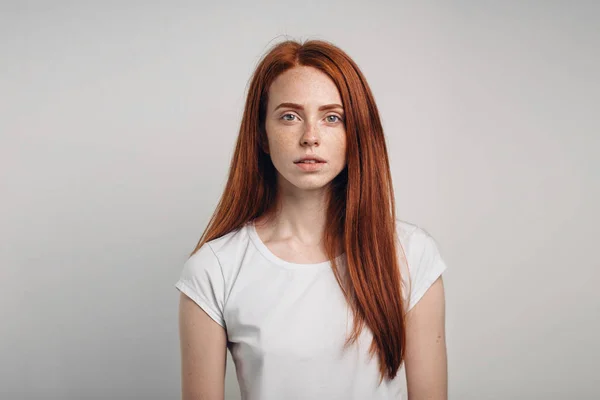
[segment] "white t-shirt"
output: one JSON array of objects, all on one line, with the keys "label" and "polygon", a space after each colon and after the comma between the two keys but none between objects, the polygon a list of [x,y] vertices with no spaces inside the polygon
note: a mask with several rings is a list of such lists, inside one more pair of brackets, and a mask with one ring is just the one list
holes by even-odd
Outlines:
[{"label": "white t-shirt", "polygon": [[[234,359],[242,400],[324,400],[400,399],[402,386],[398,376],[392,380],[385,378],[379,386],[379,368],[377,355],[371,358],[368,353],[372,337],[370,329],[365,325],[358,341],[344,351],[342,347],[353,326],[352,314],[332,271],[330,261],[314,264],[301,264],[286,262],[271,252],[258,236],[253,224],[249,222],[241,228],[206,243],[185,262],[179,281],[174,286],[192,299],[215,321],[226,329],[228,337],[228,347]],[[413,224],[397,219],[396,228],[407,258],[411,282],[407,309],[411,309],[446,268],[433,238],[424,230]],[[400,258],[403,288],[409,283],[404,264]],[[342,261],[344,253],[337,260]]]}]

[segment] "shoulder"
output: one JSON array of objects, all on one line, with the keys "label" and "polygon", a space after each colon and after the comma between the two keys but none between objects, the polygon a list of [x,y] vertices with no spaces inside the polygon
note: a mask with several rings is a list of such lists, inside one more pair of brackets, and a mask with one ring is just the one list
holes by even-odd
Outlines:
[{"label": "shoulder", "polygon": [[205,268],[208,266],[217,267],[225,273],[236,265],[236,261],[238,261],[248,245],[249,240],[246,225],[234,230],[220,237],[210,240],[205,243],[195,252],[189,258],[186,262],[190,267]]},{"label": "shoulder", "polygon": [[408,310],[416,304],[426,291],[433,283],[447,268],[445,261],[442,257],[438,243],[428,231],[417,225],[397,218],[396,223],[396,231],[401,244],[402,250],[400,254],[401,275],[406,292],[408,301]]},{"label": "shoulder", "polygon": [[423,233],[424,231],[419,227],[415,224],[401,219],[396,217],[396,232],[401,240],[405,241],[411,237],[415,233],[418,235]]},{"label": "shoulder", "polygon": [[406,251],[418,252],[419,249],[423,250],[431,242],[435,243],[435,239],[433,237],[428,231],[414,223],[397,218],[396,219],[396,232],[399,240]]},{"label": "shoulder", "polygon": [[175,287],[194,301],[215,321],[222,326],[226,327],[224,312],[229,294],[236,276],[240,263],[235,261],[241,259],[240,251],[243,254],[243,248],[247,242],[245,230],[241,227],[218,238],[206,242],[191,255],[185,263]]}]

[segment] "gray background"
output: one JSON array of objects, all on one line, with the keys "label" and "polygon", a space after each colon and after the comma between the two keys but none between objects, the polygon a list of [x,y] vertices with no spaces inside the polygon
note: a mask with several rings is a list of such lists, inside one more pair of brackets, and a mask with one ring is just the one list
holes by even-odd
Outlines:
[{"label": "gray background", "polygon": [[[180,396],[177,318],[178,291],[173,287],[188,254],[195,245],[223,189],[243,107],[247,82],[258,60],[271,44],[287,38],[330,40],[349,53],[363,70],[378,102],[388,142],[399,216],[428,230],[436,239],[450,270],[445,274],[447,297],[447,329],[450,399],[599,399],[600,389],[591,382],[598,375],[599,299],[594,289],[598,284],[600,109],[600,5],[592,1],[493,1],[381,2],[316,1],[230,2],[226,5],[197,2],[147,2],[3,1],[0,6],[0,160],[1,164],[0,399],[176,399]],[[239,398],[234,367],[228,359],[227,398]]]}]

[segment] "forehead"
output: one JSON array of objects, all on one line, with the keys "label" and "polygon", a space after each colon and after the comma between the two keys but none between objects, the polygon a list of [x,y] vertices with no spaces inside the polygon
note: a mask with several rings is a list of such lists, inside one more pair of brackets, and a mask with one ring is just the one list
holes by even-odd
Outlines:
[{"label": "forehead", "polygon": [[337,103],[341,104],[341,98],[338,90],[332,79],[327,75],[316,68],[305,66],[298,66],[284,72],[275,79],[269,89],[269,102],[271,105],[276,102],[292,102],[304,104],[313,103],[316,105],[322,104]]}]

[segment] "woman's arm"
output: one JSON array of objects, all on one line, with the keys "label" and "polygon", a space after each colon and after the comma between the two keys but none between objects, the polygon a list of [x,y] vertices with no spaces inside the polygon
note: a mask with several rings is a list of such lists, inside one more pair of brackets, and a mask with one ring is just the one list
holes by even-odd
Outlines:
[{"label": "woman's arm", "polygon": [[447,361],[445,331],[445,298],[442,277],[439,277],[432,285],[423,296],[407,314],[406,329],[406,342],[405,365],[407,384],[408,400],[447,400]]},{"label": "woman's arm", "polygon": [[224,400],[224,386],[227,344],[227,337],[225,329],[208,316],[200,307],[185,294],[181,293],[179,307],[179,326],[181,357],[181,372],[182,400]]}]

